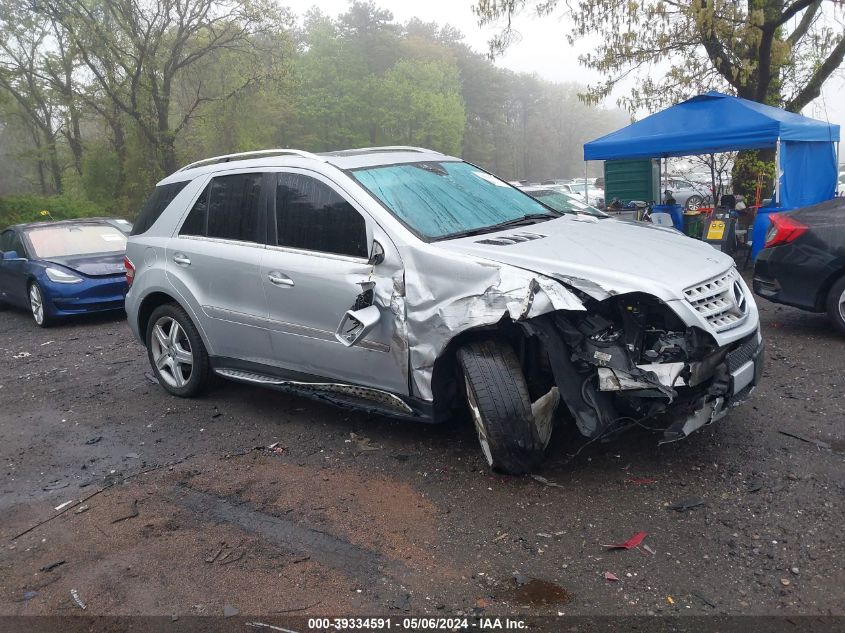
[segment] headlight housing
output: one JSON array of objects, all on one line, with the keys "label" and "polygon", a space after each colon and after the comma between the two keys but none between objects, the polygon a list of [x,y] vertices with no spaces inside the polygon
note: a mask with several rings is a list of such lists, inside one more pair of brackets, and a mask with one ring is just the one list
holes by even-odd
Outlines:
[{"label": "headlight housing", "polygon": [[51,267],[46,269],[46,276],[52,281],[56,283],[72,284],[84,281],[79,277],[73,274],[60,269]]}]

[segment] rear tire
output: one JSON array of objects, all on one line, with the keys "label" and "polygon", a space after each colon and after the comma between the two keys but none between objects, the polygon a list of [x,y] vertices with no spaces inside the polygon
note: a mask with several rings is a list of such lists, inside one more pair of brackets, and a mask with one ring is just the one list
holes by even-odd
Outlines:
[{"label": "rear tire", "polygon": [[702,197],[698,195],[692,195],[687,200],[685,206],[687,211],[695,211],[699,209],[702,205],[704,201]]},{"label": "rear tire", "polygon": [[533,420],[529,393],[519,360],[511,347],[501,342],[490,340],[472,343],[459,350],[458,357],[464,376],[464,384],[471,417],[474,421],[483,453],[489,466],[495,470],[515,475],[527,473],[540,463],[544,456],[546,442],[542,441]]},{"label": "rear tire", "polygon": [[844,276],[834,283],[828,295],[827,302],[827,314],[834,326],[843,334],[845,334],[845,276]]},{"label": "rear tire", "polygon": [[158,306],[151,314],[146,331],[146,340],[149,362],[160,385],[174,396],[189,398],[200,394],[208,387],[210,370],[209,356],[197,329],[185,311],[174,302]]}]

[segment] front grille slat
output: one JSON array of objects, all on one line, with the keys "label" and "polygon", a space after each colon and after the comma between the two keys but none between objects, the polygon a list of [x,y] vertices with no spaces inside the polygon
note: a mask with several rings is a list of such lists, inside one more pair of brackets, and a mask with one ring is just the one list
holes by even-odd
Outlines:
[{"label": "front grille slat", "polygon": [[687,301],[696,312],[717,332],[725,331],[737,326],[744,321],[747,316],[747,300],[743,289],[739,281],[739,275],[734,267],[726,273],[700,283],[684,290],[684,294]]}]

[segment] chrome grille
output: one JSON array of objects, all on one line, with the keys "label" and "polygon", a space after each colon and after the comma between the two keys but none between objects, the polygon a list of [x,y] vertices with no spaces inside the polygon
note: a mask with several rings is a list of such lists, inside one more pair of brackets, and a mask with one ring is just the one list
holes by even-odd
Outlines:
[{"label": "chrome grille", "polygon": [[748,308],[747,299],[736,269],[732,268],[728,272],[684,290],[685,297],[688,302],[707,322],[715,331],[719,332],[727,330],[737,326],[746,319]]}]

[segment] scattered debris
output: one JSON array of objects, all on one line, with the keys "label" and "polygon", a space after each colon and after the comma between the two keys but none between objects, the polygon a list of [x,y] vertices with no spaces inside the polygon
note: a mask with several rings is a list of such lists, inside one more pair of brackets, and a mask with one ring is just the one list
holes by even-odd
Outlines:
[{"label": "scattered debris", "polygon": [[407,612],[410,611],[411,594],[404,594],[404,596],[393,600],[389,605],[391,609],[395,609],[405,611]]},{"label": "scattered debris", "polygon": [[72,598],[74,602],[80,609],[85,610],[87,607],[80,597],[78,591],[75,589],[71,589],[70,592]]},{"label": "scattered debris", "polygon": [[533,474],[530,476],[535,480],[544,485],[552,487],[561,488],[565,487],[559,483],[553,482],[542,476]]},{"label": "scattered debris", "polygon": [[52,340],[50,340],[40,344],[40,346],[46,346],[51,344],[55,342]]},{"label": "scattered debris", "polygon": [[493,538],[492,542],[497,542],[507,537],[509,533],[505,532]]},{"label": "scattered debris", "polygon": [[667,602],[670,604],[674,605],[675,602],[671,595],[669,596],[667,596]]},{"label": "scattered debris", "polygon": [[381,449],[381,447],[372,444],[371,440],[364,436],[358,435],[352,431],[350,434],[350,439],[359,451],[363,452],[376,451]]},{"label": "scattered debris", "polygon": [[618,581],[619,579],[616,575],[609,571],[604,571],[604,576],[605,580],[610,581]]},{"label": "scattered debris", "polygon": [[715,609],[717,605],[710,600],[704,595],[698,592],[692,591],[691,595],[697,598],[703,602],[707,605]]},{"label": "scattered debris", "polygon": [[284,628],[261,622],[246,622],[244,623],[247,627],[258,628],[264,628],[275,631],[279,631],[285,633],[290,633],[290,630]]},{"label": "scattered debris", "polygon": [[77,509],[73,512],[76,514],[80,514],[88,510],[89,506],[84,504],[77,507]]},{"label": "scattered debris", "polygon": [[647,535],[646,533],[641,531],[636,534],[626,541],[622,543],[601,545],[610,549],[628,549],[637,548],[642,542]]},{"label": "scattered debris", "polygon": [[782,578],[780,581],[782,585],[786,587],[791,585],[791,581],[787,578]]},{"label": "scattered debris", "polygon": [[820,448],[827,449],[831,449],[831,444],[827,442],[820,440],[803,436],[782,430],[777,431],[783,435],[799,440],[803,442],[813,444]]},{"label": "scattered debris", "polygon": [[795,575],[797,575],[801,572],[800,571],[798,567],[791,567],[790,570],[791,573]]},{"label": "scattered debris", "polygon": [[29,357],[32,355],[28,352],[23,351],[17,354],[13,355],[12,359],[20,359]]},{"label": "scattered debris", "polygon": [[84,443],[87,445],[92,445],[96,444],[102,440],[104,438],[101,436],[97,436],[92,438],[91,438]]},{"label": "scattered debris", "polygon": [[220,555],[221,555],[225,548],[225,542],[215,553],[210,556],[205,558],[205,562],[207,563],[211,563],[215,562]]},{"label": "scattered debris", "polygon": [[58,567],[66,563],[65,559],[43,566],[38,570],[41,572],[49,572]]},{"label": "scattered debris", "polygon": [[275,442],[265,448],[271,452],[279,454],[285,451],[287,447],[280,445],[280,442]]},{"label": "scattered debris", "polygon": [[115,519],[110,522],[113,524],[118,523],[129,519],[134,518],[139,516],[138,504],[138,500],[133,500],[132,506],[129,514]]},{"label": "scattered debris", "polygon": [[513,575],[514,580],[517,586],[523,586],[529,582],[528,578],[522,574],[518,572],[514,572]]},{"label": "scattered debris", "polygon": [[746,493],[754,493],[760,491],[763,487],[763,479],[756,478],[749,481],[746,486]]},{"label": "scattered debris", "polygon": [[295,564],[308,561],[311,557],[310,555],[306,555],[297,558],[291,561],[291,564]]},{"label": "scattered debris", "polygon": [[649,546],[648,544],[645,544],[642,546],[645,551],[652,555],[656,555],[656,551]]},{"label": "scattered debris", "polygon": [[56,480],[56,481],[51,482],[46,485],[41,489],[44,491],[51,491],[61,489],[69,486],[69,482]]},{"label": "scattered debris", "polygon": [[16,602],[21,602],[28,601],[34,598],[38,595],[38,591],[30,590],[24,592],[21,597],[14,600]]},{"label": "scattered debris", "polygon": [[75,501],[69,500],[55,507],[54,510],[58,512],[65,508],[70,504],[71,504]]},{"label": "scattered debris", "polygon": [[129,452],[131,453],[127,453],[124,457],[126,459],[140,459],[140,455],[139,454],[134,452]]},{"label": "scattered debris", "polygon": [[706,501],[704,499],[694,498],[689,498],[677,502],[667,507],[672,510],[679,512],[683,512],[688,510],[694,508],[705,505]]},{"label": "scattered debris", "polygon": [[245,553],[243,549],[234,550],[236,553],[229,557],[230,552],[227,553],[217,561],[221,564],[224,565],[232,563],[242,559]]},{"label": "scattered debris", "polygon": [[225,604],[223,609],[224,617],[232,617],[236,616],[240,613],[238,608],[234,606],[229,604]]},{"label": "scattered debris", "polygon": [[657,480],[650,478],[631,477],[625,479],[624,482],[626,483],[638,485],[647,485],[652,484],[657,482]]},{"label": "scattered debris", "polygon": [[157,378],[152,374],[148,372],[144,372],[144,377],[150,382],[157,385],[160,384]]}]

